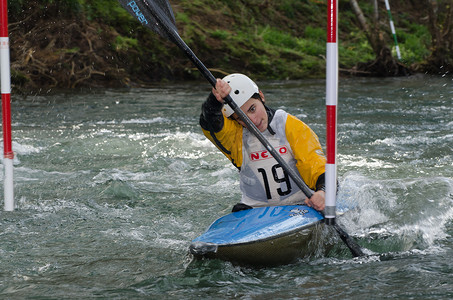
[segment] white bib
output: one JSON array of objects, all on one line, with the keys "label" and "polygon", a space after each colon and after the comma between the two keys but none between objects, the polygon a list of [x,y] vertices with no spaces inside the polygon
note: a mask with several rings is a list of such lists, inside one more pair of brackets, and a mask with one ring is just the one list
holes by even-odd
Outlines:
[{"label": "white bib", "polygon": [[[255,207],[260,206],[266,206],[285,205],[302,203],[306,197],[294,182],[256,137],[249,130],[245,129],[243,131],[243,149],[242,147],[243,160],[240,173],[240,185],[242,193],[242,203]],[[288,114],[282,110],[277,110],[270,125],[275,132],[274,136],[266,129],[262,134],[296,173],[299,175],[293,153],[285,133],[286,121]]]}]

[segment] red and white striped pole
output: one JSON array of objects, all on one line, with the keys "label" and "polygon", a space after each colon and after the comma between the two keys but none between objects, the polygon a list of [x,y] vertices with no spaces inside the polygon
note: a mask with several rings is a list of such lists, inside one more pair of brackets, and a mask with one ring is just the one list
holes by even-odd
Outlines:
[{"label": "red and white striped pole", "polygon": [[326,224],[332,225],[335,223],[336,211],[336,202],[337,176],[336,159],[337,137],[337,110],[338,88],[338,48],[337,43],[338,31],[337,13],[338,5],[337,0],[327,0],[327,23],[326,76],[326,149],[327,156],[326,171],[326,197],[325,218]]},{"label": "red and white striped pole", "polygon": [[14,154],[12,150],[11,125],[11,98],[10,94],[11,90],[10,73],[10,56],[8,30],[8,23],[7,0],[0,0],[0,67],[1,87],[2,109],[4,156],[3,162],[4,168],[4,211],[13,211],[14,209],[13,169],[13,162]]}]

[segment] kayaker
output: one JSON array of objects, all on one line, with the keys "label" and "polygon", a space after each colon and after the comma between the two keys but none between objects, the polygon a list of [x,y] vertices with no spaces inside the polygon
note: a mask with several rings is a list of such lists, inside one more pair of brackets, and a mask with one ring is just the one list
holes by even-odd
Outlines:
[{"label": "kayaker", "polygon": [[[325,169],[326,159],[317,136],[305,123],[281,109],[275,110],[266,106],[264,94],[250,78],[242,74],[234,73],[216,81],[216,85],[202,106],[202,112],[200,118],[200,124],[205,135],[239,170],[242,195],[241,202],[233,207],[233,211],[262,206],[270,206],[300,204],[305,200],[305,204],[319,211],[325,209]],[[315,191],[312,197],[308,199],[261,143],[245,126],[230,107],[223,100],[228,94],[248,117],[288,164],[297,171],[308,187]]]}]

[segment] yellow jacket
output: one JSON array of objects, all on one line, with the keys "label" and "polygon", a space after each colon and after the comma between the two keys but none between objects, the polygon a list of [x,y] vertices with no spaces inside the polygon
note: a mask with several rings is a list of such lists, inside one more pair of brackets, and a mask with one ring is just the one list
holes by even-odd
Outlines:
[{"label": "yellow jacket", "polygon": [[[326,159],[324,155],[317,135],[303,122],[290,114],[284,113],[287,115],[285,124],[277,124],[273,118],[275,111],[267,108],[269,117],[269,126],[275,127],[284,126],[282,131],[291,148],[291,153],[295,161],[295,165],[304,182],[313,190],[317,189],[317,182],[320,176],[325,173],[325,169]],[[218,107],[210,112],[215,111],[217,124],[211,127],[206,117],[207,112],[203,112],[200,121],[204,135],[237,167],[241,168],[244,160],[243,137],[244,132],[250,132],[236,122],[223,116]],[[324,178],[321,183],[324,184]]]}]

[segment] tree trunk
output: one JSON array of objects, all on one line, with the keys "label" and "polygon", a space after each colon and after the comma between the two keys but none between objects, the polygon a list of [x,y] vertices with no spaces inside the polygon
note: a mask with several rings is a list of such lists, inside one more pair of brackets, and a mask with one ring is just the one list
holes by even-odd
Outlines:
[{"label": "tree trunk", "polygon": [[432,52],[430,56],[427,60],[427,69],[431,71],[441,70],[442,72],[453,71],[453,30],[452,26],[453,8],[453,0],[435,1],[437,0],[426,0],[429,19],[429,28],[432,38]]},{"label": "tree trunk", "polygon": [[379,35],[377,35],[371,30],[365,17],[363,13],[356,0],[350,0],[350,3],[359,23],[361,28],[364,32],[372,48],[376,55],[378,55],[381,51],[384,45],[379,41]]},{"label": "tree trunk", "polygon": [[373,14],[373,25],[375,33],[376,34],[378,34],[379,28],[379,9],[377,0],[372,0],[374,8]]}]

